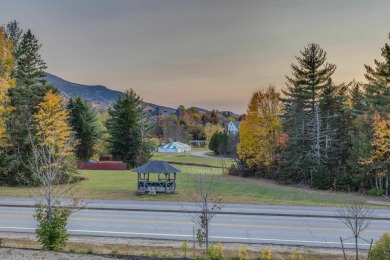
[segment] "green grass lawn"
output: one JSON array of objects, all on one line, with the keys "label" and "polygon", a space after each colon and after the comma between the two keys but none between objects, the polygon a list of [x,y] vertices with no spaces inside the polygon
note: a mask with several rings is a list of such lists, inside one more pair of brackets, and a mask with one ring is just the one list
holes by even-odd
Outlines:
[{"label": "green grass lawn", "polygon": [[[148,200],[189,201],[188,191],[193,189],[193,179],[194,174],[203,173],[207,173],[211,180],[211,177],[218,178],[216,189],[219,195],[223,197],[224,202],[229,203],[252,203],[275,204],[302,205],[310,205],[329,206],[343,203],[345,198],[345,194],[340,192],[322,191],[285,186],[276,184],[273,181],[237,177],[224,174],[222,168],[214,168],[222,165],[222,160],[219,158],[205,158],[199,157],[189,154],[171,154],[155,153],[151,159],[178,162],[174,165],[183,171],[177,174],[177,190],[176,194],[137,195],[137,175],[129,170],[127,171],[100,171],[80,170],[80,174],[88,179],[76,184],[73,190],[73,195],[79,198],[94,199]],[[14,187],[0,187],[0,196],[32,196],[33,192],[32,188]],[[188,165],[188,163],[206,165],[209,167],[204,167]],[[225,163],[229,165],[233,162],[226,159]],[[197,149],[198,152],[205,149]]]},{"label": "green grass lawn", "polygon": [[[185,164],[188,163],[192,163],[211,166],[221,167],[222,165],[222,159],[217,157],[213,158],[205,158],[197,156],[192,155],[188,153],[184,154],[164,153],[154,153],[151,159],[152,160],[160,160]],[[231,159],[224,159],[225,166],[228,167],[234,162]],[[196,151],[203,151],[206,149],[200,149]]]},{"label": "green grass lawn", "polygon": [[[188,190],[193,189],[192,181],[191,177],[194,173],[205,172],[219,179],[217,183],[217,191],[226,203],[254,203],[277,204],[300,205],[319,205],[323,206],[341,204],[344,200],[344,193],[320,191],[277,185],[268,181],[248,179],[232,176],[222,174],[222,170],[214,168],[189,167],[177,166],[183,171],[177,175],[177,194],[137,195],[137,183],[136,174],[130,171],[96,171],[84,170],[80,171],[81,175],[89,179],[79,182],[74,189],[74,195],[80,198],[91,199],[110,199],[133,200],[155,200],[178,201],[189,201]],[[0,187],[0,196],[31,196],[32,192],[30,188],[8,187]]]}]

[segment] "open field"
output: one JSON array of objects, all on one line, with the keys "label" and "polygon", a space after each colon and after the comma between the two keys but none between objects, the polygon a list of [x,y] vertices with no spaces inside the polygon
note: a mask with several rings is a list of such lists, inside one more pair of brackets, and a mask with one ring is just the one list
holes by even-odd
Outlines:
[{"label": "open field", "polygon": [[[216,190],[226,203],[281,204],[291,205],[328,206],[338,205],[344,202],[346,193],[329,191],[324,191],[280,185],[270,180],[244,178],[223,174],[223,168],[214,168],[223,166],[221,158],[205,158],[199,157],[189,154],[169,154],[155,153],[151,159],[178,162],[174,165],[183,171],[177,174],[177,192],[173,194],[142,195],[137,195],[137,175],[129,170],[125,171],[103,171],[79,170],[81,175],[87,179],[76,184],[72,192],[75,197],[89,199],[147,200],[184,201],[189,201],[188,190],[193,189],[192,182],[194,174],[205,172],[211,177],[218,178]],[[30,196],[34,195],[33,188],[15,187],[0,187],[0,196]],[[204,167],[189,165],[185,165],[189,163],[206,165],[209,167]],[[226,160],[227,164],[233,162]],[[197,151],[205,150],[197,148]],[[373,199],[371,196],[366,198]]]},{"label": "open field", "polygon": [[[183,172],[177,175],[177,194],[137,195],[136,191],[137,183],[136,174],[130,171],[97,171],[83,170],[79,172],[88,179],[76,184],[73,192],[76,197],[88,199],[110,199],[143,200],[188,201],[187,191],[192,189],[192,185],[191,179],[194,173],[205,172],[218,178],[217,192],[223,197],[224,202],[228,203],[252,203],[275,204],[300,205],[311,205],[328,206],[340,204],[344,201],[344,193],[327,191],[321,191],[278,185],[269,180],[250,179],[226,175],[222,174],[222,169],[214,168],[190,167],[178,166]],[[33,193],[33,188],[13,187],[0,187],[0,196],[31,196]]]}]

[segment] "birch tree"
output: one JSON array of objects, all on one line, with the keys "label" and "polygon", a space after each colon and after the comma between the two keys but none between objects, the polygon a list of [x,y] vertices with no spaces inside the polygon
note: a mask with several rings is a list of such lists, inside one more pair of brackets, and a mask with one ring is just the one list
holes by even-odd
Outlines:
[{"label": "birch tree", "polygon": [[[53,250],[61,250],[66,242],[68,237],[66,230],[66,226],[67,220],[71,212],[65,205],[60,205],[65,197],[69,196],[72,169],[75,169],[75,160],[73,160],[73,154],[74,146],[71,129],[68,125],[68,114],[63,105],[63,101],[60,95],[50,92],[48,92],[41,103],[37,107],[37,112],[33,116],[33,129],[34,136],[30,131],[29,142],[32,152],[27,166],[33,173],[34,178],[40,186],[37,190],[36,218],[38,222],[38,227],[36,231],[39,240],[46,249]],[[73,200],[72,206],[76,206]]]}]

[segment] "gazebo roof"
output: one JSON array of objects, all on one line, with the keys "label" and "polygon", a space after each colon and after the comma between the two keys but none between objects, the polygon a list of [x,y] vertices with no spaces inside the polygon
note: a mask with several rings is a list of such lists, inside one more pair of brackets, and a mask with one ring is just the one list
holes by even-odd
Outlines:
[{"label": "gazebo roof", "polygon": [[133,172],[140,173],[161,173],[165,174],[172,173],[176,173],[181,172],[180,170],[174,167],[167,163],[168,162],[155,160],[154,161],[150,161],[139,167],[133,170]]}]

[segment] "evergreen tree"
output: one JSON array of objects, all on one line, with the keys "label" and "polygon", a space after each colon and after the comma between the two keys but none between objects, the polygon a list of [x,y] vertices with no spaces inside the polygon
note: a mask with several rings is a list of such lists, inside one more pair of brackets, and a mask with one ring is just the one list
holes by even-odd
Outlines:
[{"label": "evergreen tree", "polygon": [[367,105],[365,99],[365,94],[364,92],[362,83],[357,82],[357,83],[353,81],[351,84],[352,87],[349,90],[349,102],[352,116],[355,117],[362,116],[367,109]]},{"label": "evergreen tree", "polygon": [[126,91],[124,97],[119,97],[113,105],[112,109],[109,109],[110,118],[106,122],[107,129],[111,137],[108,139],[109,147],[115,160],[121,160],[127,163],[129,167],[134,166],[137,161],[137,156],[141,150],[143,145],[140,128],[140,120],[145,116],[142,110],[140,97],[130,88],[130,91]]},{"label": "evergreen tree", "polygon": [[287,76],[287,90],[283,91],[285,96],[282,100],[284,104],[284,127],[289,137],[289,141],[283,156],[283,174],[286,179],[290,180],[310,182],[312,184],[315,176],[321,179],[328,179],[325,161],[326,157],[323,152],[324,145],[322,133],[323,133],[323,121],[322,116],[328,112],[323,110],[327,105],[325,98],[334,96],[333,94],[336,90],[333,84],[331,77],[337,67],[333,64],[326,63],[326,52],[321,49],[319,45],[311,43],[301,53],[301,57],[296,57],[299,65],[291,64],[293,78]]},{"label": "evergreen tree", "polygon": [[219,155],[226,155],[227,153],[228,140],[228,136],[226,132],[225,132],[219,131],[221,132],[215,132],[211,138],[208,146],[211,151],[213,151],[214,154]]},{"label": "evergreen tree", "polygon": [[349,85],[341,84],[343,85],[330,85],[324,88],[321,94],[319,105],[321,113],[320,126],[320,149],[322,161],[322,175],[319,181],[321,188],[327,189],[331,187],[334,189],[350,189],[349,182],[346,170],[346,162],[348,158],[348,149],[350,141],[348,133],[351,123],[349,114],[345,104],[347,103],[347,95],[346,95]]},{"label": "evergreen tree", "polygon": [[361,163],[369,160],[371,149],[371,130],[370,119],[368,115],[364,113],[364,115],[353,118],[351,122],[351,127],[349,133],[350,144],[348,147],[347,171],[351,182],[352,189],[356,190],[356,191],[360,190],[366,186],[367,174],[366,168]]},{"label": "evergreen tree", "polygon": [[75,134],[77,140],[76,151],[77,158],[80,160],[84,160],[89,159],[96,153],[97,145],[101,136],[100,128],[98,124],[98,119],[96,111],[92,108],[91,104],[86,101],[81,100],[80,96],[73,99],[72,97],[69,101],[67,108],[69,112],[69,121],[72,128]]},{"label": "evergreen tree", "polygon": [[[29,132],[32,128],[32,122],[33,116],[37,111],[37,105],[41,102],[48,91],[53,91],[53,93],[58,93],[57,89],[51,85],[45,84],[44,76],[46,67],[45,63],[41,58],[38,52],[41,45],[38,42],[34,35],[29,30],[22,38],[19,44],[17,65],[15,74],[16,76],[16,87],[9,90],[10,105],[13,109],[12,113],[8,120],[7,125],[10,144],[5,160],[4,166],[1,170],[1,174],[7,178],[9,183],[15,184],[20,183],[31,178],[31,171],[24,165],[30,156],[31,151],[28,138]],[[33,137],[35,133],[31,133]]]},{"label": "evergreen tree", "polygon": [[45,75],[45,69],[47,69],[46,63],[42,59],[39,53],[39,49],[41,48],[41,45],[29,29],[23,36],[17,51],[18,55],[17,64],[16,77],[18,86],[22,86],[26,88],[31,88],[37,84],[42,85],[46,84]]},{"label": "evergreen tree", "polygon": [[[386,43],[384,47],[381,50],[381,54],[384,59],[383,63],[382,61],[374,60],[375,68],[365,64],[366,72],[365,77],[369,83],[366,86],[366,94],[367,100],[373,110],[380,112],[383,116],[384,113],[390,113],[390,46]],[[390,39],[390,33],[389,36]]]}]

